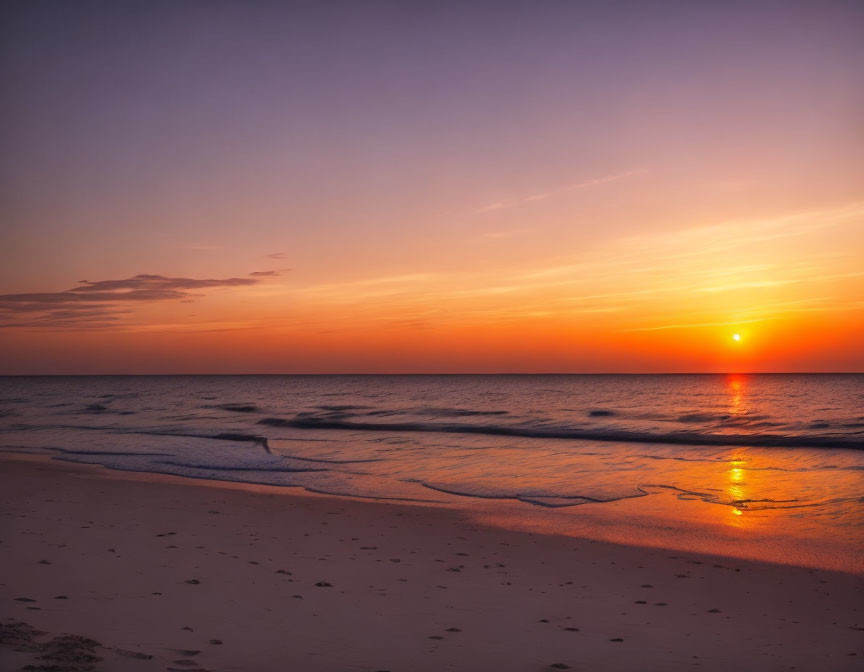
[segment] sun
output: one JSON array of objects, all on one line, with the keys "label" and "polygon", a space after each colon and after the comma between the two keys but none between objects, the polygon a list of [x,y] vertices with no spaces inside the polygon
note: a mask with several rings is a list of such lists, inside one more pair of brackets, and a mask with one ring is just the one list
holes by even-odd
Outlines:
[{"label": "sun", "polygon": [[735,333],[732,335],[732,339],[737,342],[740,342],[741,340],[741,334],[739,333]]}]

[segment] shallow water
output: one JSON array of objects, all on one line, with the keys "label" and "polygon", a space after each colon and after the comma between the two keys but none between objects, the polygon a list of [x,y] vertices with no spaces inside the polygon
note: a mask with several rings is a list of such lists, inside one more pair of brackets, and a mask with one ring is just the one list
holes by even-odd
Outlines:
[{"label": "shallow water", "polygon": [[539,529],[578,526],[594,519],[614,528],[616,517],[663,519],[663,525],[641,525],[663,546],[673,530],[703,527],[708,537],[731,533],[735,542],[782,537],[837,549],[842,553],[861,556],[864,530],[864,375],[663,375],[539,376],[226,376],[0,377],[0,447],[5,451],[48,454],[63,460],[98,464],[119,469],[301,488],[322,493],[479,507],[485,514]]}]

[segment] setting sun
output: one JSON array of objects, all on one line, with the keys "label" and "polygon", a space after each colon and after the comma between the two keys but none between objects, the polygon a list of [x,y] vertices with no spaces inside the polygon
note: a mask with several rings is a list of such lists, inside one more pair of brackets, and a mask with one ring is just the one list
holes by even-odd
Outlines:
[{"label": "setting sun", "polygon": [[737,342],[740,342],[741,338],[741,335],[738,333],[736,333],[732,335],[732,339]]}]

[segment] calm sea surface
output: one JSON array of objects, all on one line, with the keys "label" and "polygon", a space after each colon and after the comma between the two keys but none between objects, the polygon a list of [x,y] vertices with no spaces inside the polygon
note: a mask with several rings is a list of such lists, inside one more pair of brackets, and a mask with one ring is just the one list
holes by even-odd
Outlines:
[{"label": "calm sea surface", "polygon": [[[208,376],[0,377],[0,450],[39,454],[118,469],[300,488],[319,493],[468,507],[487,520],[541,530],[572,532],[640,543],[718,551],[717,543],[761,543],[806,557],[840,552],[840,568],[857,567],[864,549],[864,375],[541,375],[527,376]],[[693,543],[694,530],[700,530],[705,543]],[[757,554],[727,549],[733,556]]]}]

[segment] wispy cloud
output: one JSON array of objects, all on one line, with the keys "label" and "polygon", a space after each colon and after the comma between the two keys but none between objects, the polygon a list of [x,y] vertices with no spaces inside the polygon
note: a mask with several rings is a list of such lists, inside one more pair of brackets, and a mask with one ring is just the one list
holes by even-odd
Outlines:
[{"label": "wispy cloud", "polygon": [[755,318],[746,320],[736,320],[705,322],[699,322],[674,324],[646,327],[639,327],[619,330],[622,332],[642,332],[700,328],[723,327],[727,327],[735,325],[756,323],[765,321],[766,318]]},{"label": "wispy cloud", "polygon": [[700,288],[694,291],[713,293],[733,291],[744,289],[756,289],[802,283],[811,283],[819,281],[864,277],[864,271],[860,272],[815,274],[802,277],[793,277],[773,280],[747,281],[724,285],[718,285]]},{"label": "wispy cloud", "polygon": [[328,300],[345,300],[354,301],[415,291],[419,287],[423,286],[428,287],[441,276],[436,274],[422,273],[415,273],[369,278],[348,282],[317,285],[311,286],[297,291],[298,295],[306,295],[312,297],[317,301]]},{"label": "wispy cloud", "polygon": [[[391,315],[425,305],[437,306],[447,310],[428,319],[437,323],[504,323],[509,319],[546,316],[556,319],[578,319],[579,314],[608,315],[605,328],[650,330],[723,325],[806,311],[811,312],[851,307],[857,296],[853,286],[864,273],[856,267],[854,256],[822,252],[819,243],[828,234],[859,240],[857,232],[864,215],[864,205],[853,203],[836,207],[779,214],[762,218],[700,223],[675,231],[658,231],[601,242],[575,256],[504,269],[405,274],[335,284],[313,285],[292,293],[300,309],[308,305],[346,320],[369,320],[375,315]],[[831,303],[799,303],[827,293],[833,297]],[[799,305],[779,305],[777,301],[788,297],[793,289]],[[802,245],[806,245],[809,253],[802,259]]]},{"label": "wispy cloud", "polygon": [[149,274],[140,274],[129,278],[118,280],[81,281],[78,286],[59,292],[25,293],[0,295],[0,327],[85,327],[110,326],[130,311],[120,306],[165,301],[188,301],[201,294],[192,294],[193,290],[254,285],[260,280],[248,278],[202,279],[170,277]]},{"label": "wispy cloud", "polygon": [[560,195],[616,181],[625,178],[648,172],[640,169],[613,174],[591,179],[546,192],[539,193],[513,200],[490,203],[474,211],[474,214],[480,214],[518,207],[529,204],[547,200]]}]

